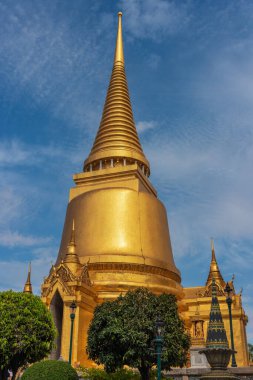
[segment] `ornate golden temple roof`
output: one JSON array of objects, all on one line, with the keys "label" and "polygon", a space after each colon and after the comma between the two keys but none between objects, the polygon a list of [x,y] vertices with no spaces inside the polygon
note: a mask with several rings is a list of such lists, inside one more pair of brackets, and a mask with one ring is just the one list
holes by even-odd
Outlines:
[{"label": "ornate golden temple roof", "polygon": [[122,165],[128,165],[136,162],[142,169],[144,173],[148,176],[150,173],[149,163],[144,154],[142,149],[134,122],[132,109],[128,89],[125,71],[123,47],[122,28],[122,13],[118,12],[118,28],[113,69],[101,120],[99,129],[96,136],[93,146],[89,155],[84,164],[84,171],[91,171],[99,168],[106,167],[111,164],[111,160],[122,161]]},{"label": "ornate golden temple roof", "polygon": [[26,293],[32,293],[30,294],[34,293],[32,291],[31,276],[31,263],[29,263],[28,273],[26,282],[24,286],[23,292]]},{"label": "ornate golden temple roof", "polygon": [[219,285],[224,289],[226,284],[220,272],[218,264],[216,258],[213,239],[211,239],[211,246],[212,256],[208,278],[206,282],[206,286],[210,286],[212,283],[212,279],[214,278],[216,284]]}]

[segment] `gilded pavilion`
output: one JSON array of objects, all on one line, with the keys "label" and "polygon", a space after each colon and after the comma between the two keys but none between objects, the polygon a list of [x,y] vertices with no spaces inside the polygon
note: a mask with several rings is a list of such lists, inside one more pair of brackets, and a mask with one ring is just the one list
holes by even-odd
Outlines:
[{"label": "gilded pavilion", "polygon": [[[51,357],[68,359],[70,330],[69,305],[74,300],[77,305],[74,329],[72,363],[92,366],[86,355],[87,330],[93,315],[94,308],[105,300],[112,300],[128,290],[141,286],[149,288],[154,293],[171,293],[177,296],[180,313],[192,337],[191,355],[191,366],[205,365],[203,358],[198,352],[205,344],[211,301],[211,284],[214,277],[217,285],[218,296],[227,336],[230,337],[228,310],[224,291],[225,283],[217,263],[214,247],[212,242],[210,271],[205,285],[192,288],[183,288],[181,284],[181,275],[175,264],[173,256],[166,210],[162,202],[158,199],[156,190],[150,182],[150,165],[143,151],[135,125],[129,95],[124,62],[122,31],[122,14],[119,12],[117,38],[112,73],[99,128],[89,155],[84,162],[83,172],[73,175],[75,186],[70,189],[69,200],[58,258],[42,284],[42,300],[52,312],[58,332],[57,345]],[[234,292],[232,306],[237,363],[240,367],[248,365],[247,339],[245,329],[247,318],[242,306],[241,295]],[[31,284],[29,277],[27,281],[27,291]]]}]

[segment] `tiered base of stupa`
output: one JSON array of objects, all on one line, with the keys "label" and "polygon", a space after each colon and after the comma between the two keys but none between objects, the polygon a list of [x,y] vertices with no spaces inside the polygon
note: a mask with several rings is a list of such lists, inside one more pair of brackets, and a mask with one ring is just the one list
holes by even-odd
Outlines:
[{"label": "tiered base of stupa", "polygon": [[211,370],[210,372],[200,377],[202,378],[199,379],[204,380],[240,380],[240,377],[237,376],[227,370]]}]

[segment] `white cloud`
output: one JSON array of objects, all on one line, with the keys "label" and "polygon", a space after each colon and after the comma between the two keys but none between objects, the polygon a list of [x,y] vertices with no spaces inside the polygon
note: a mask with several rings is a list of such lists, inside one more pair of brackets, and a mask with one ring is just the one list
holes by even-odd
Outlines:
[{"label": "white cloud", "polygon": [[157,69],[161,61],[161,56],[157,54],[150,54],[150,55],[147,60],[147,65],[152,69]]},{"label": "white cloud", "polygon": [[27,236],[23,235],[16,231],[15,232],[8,230],[6,231],[2,231],[0,234],[0,246],[11,248],[16,247],[27,247],[43,245],[50,242],[53,239],[50,237],[37,237],[29,235]]},{"label": "white cloud", "polygon": [[8,167],[16,167],[21,165],[28,166],[36,166],[46,160],[48,167],[50,164],[50,160],[54,159],[63,159],[67,151],[63,148],[52,144],[46,145],[25,144],[21,141],[17,139],[10,139],[8,140],[2,140],[0,143],[0,166],[7,168]]},{"label": "white cloud", "polygon": [[143,133],[147,131],[148,130],[149,130],[153,129],[157,127],[157,123],[154,121],[140,121],[138,122],[137,122],[136,126],[137,130],[139,133]]},{"label": "white cloud", "polygon": [[58,11],[58,5],[50,2],[50,6],[36,2],[27,2],[8,4],[0,2],[0,11],[1,34],[0,39],[0,70],[4,76],[6,87],[9,91],[9,97],[18,100],[21,96],[24,103],[29,102],[29,107],[46,106],[52,117],[63,120],[72,127],[93,128],[94,116],[91,120],[90,108],[95,110],[102,100],[89,91],[87,89],[93,87],[88,84],[96,84],[96,95],[101,89],[100,84],[105,80],[101,68],[106,66],[108,59],[113,57],[113,49],[111,52],[104,48],[106,41],[112,37],[112,24],[116,22],[111,15],[103,12],[98,13],[97,25],[92,34],[87,32],[91,29],[92,12],[87,12],[77,33],[73,27],[71,18],[64,18]]},{"label": "white cloud", "polygon": [[[1,252],[5,253],[5,248],[12,248],[13,255],[24,247],[32,247],[48,245],[52,239],[51,232],[34,234],[34,228],[39,227],[38,219],[43,217],[41,212],[47,212],[47,218],[52,210],[58,211],[59,191],[54,192],[54,182],[59,188],[68,181],[62,174],[58,177],[57,175],[59,167],[64,167],[64,170],[69,172],[69,179],[71,179],[73,161],[77,160],[79,151],[75,147],[61,148],[51,145],[46,146],[26,144],[16,139],[14,140],[3,140],[0,144],[0,175],[2,179],[0,187],[0,242]],[[73,157],[69,152],[71,149],[76,153]],[[52,183],[52,174],[54,174],[54,180]],[[66,187],[66,198],[68,189]]]},{"label": "white cloud", "polygon": [[[27,277],[28,263],[20,260],[0,260],[0,290],[12,289],[16,291],[22,291],[25,282]],[[32,250],[31,254],[30,259],[32,263],[32,274],[31,278],[33,289],[34,294],[40,294],[40,286],[43,281],[43,277],[47,276],[49,272],[51,266],[55,259],[57,251],[57,247],[48,247],[44,248],[36,248]]]},{"label": "white cloud", "polygon": [[129,0],[127,1],[121,1],[119,5],[123,12],[126,16],[124,20],[127,29],[133,37],[140,38],[150,38],[154,40],[160,40],[165,36],[174,34],[185,27],[189,20],[188,7],[186,4],[167,0]]},{"label": "white cloud", "polygon": [[5,141],[0,143],[0,165],[11,165],[23,163],[25,160],[27,163],[30,158],[29,152],[22,147],[18,141],[14,140],[10,141]]},{"label": "white cloud", "polygon": [[12,185],[12,184],[9,183],[4,186],[0,188],[0,222],[1,228],[8,225],[14,220],[20,216],[24,210],[24,202],[23,198],[18,191],[17,193]]}]

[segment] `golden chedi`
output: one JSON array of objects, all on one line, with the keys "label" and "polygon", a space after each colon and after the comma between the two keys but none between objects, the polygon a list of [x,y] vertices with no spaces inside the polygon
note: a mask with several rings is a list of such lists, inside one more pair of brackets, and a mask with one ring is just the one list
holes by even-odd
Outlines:
[{"label": "golden chedi", "polygon": [[[70,324],[69,307],[74,299],[77,305],[74,326],[72,364],[90,366],[95,365],[88,360],[85,349],[88,328],[95,306],[105,300],[112,300],[128,290],[141,286],[148,288],[155,293],[168,293],[175,294],[179,301],[179,309],[189,331],[193,337],[193,348],[203,344],[211,302],[209,291],[210,280],[213,275],[222,288],[224,284],[214,255],[211,266],[212,271],[205,287],[182,289],[180,273],[174,263],[166,211],[149,179],[150,167],[141,146],[134,122],[125,71],[122,34],[122,14],[118,13],[118,30],[113,68],[100,125],[92,149],[84,164],[82,173],[74,175],[75,187],[71,188],[61,243],[56,263],[52,267],[42,286],[42,300],[51,310],[58,332],[56,347],[51,356],[56,359],[60,357],[67,361],[69,354]],[[242,337],[245,321],[239,324],[241,328],[238,341],[243,354],[240,359],[240,365],[246,365],[245,349],[246,339]],[[237,315],[244,315],[242,307],[239,303]]]},{"label": "golden chedi", "polygon": [[167,291],[177,294],[182,292],[180,284],[180,274],[174,263],[169,234],[166,211],[161,202],[157,199],[156,192],[149,181],[150,168],[141,146],[134,122],[125,73],[121,21],[123,15],[119,12],[119,23],[113,70],[100,125],[90,154],[84,163],[84,172],[73,177],[77,187],[70,190],[70,201],[68,206],[62,239],[57,263],[64,259],[67,249],[73,218],[75,222],[75,228],[76,250],[81,264],[88,263],[89,275],[99,299],[113,298],[129,288],[144,285],[150,287],[155,292]]},{"label": "golden chedi", "polygon": [[143,152],[135,126],[128,89],[125,71],[122,34],[122,14],[118,13],[118,30],[113,68],[101,121],[91,152],[84,163],[83,172],[73,177],[76,186],[71,189],[62,238],[57,261],[51,270],[42,287],[43,300],[51,309],[62,340],[58,339],[58,347],[54,355],[68,357],[69,324],[68,307],[73,298],[77,303],[74,337],[73,361],[87,364],[85,356],[85,342],[88,326],[95,305],[107,299],[113,299],[123,292],[143,285],[156,293],[172,293],[181,299],[183,295],[180,274],[174,262],[165,207],[157,197],[156,191],[149,180],[150,166]]}]

